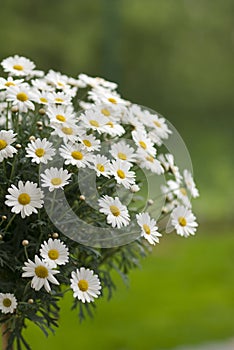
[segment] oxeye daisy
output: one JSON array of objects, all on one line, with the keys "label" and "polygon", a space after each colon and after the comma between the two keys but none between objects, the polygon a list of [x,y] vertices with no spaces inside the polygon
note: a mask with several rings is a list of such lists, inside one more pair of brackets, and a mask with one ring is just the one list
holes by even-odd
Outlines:
[{"label": "oxeye daisy", "polygon": [[17,306],[17,301],[14,295],[15,294],[7,293],[0,293],[0,311],[5,314],[9,313],[13,313],[15,310]]},{"label": "oxeye daisy", "polygon": [[40,254],[43,259],[50,264],[51,267],[55,267],[58,265],[65,265],[69,260],[69,256],[68,249],[64,243],[61,241],[62,240],[49,238],[48,242],[44,241],[45,242],[41,245]]},{"label": "oxeye daisy", "polygon": [[112,82],[110,82],[102,78],[98,77],[92,77],[82,73],[83,74],[79,74],[78,79],[80,88],[81,87],[85,87],[89,86],[93,88],[101,86],[111,90],[115,90],[116,89],[118,85],[116,83]]},{"label": "oxeye daisy", "polygon": [[167,180],[167,185],[168,185],[171,192],[173,192],[176,197],[181,201],[182,201],[183,205],[189,208],[191,208],[191,204],[190,200],[188,196],[188,192],[186,188],[186,187],[175,181],[171,180],[169,180],[168,182]]},{"label": "oxeye daisy", "polygon": [[49,282],[50,282],[56,285],[60,284],[54,276],[56,274],[60,272],[57,270],[53,270],[52,268],[47,262],[43,261],[36,255],[35,258],[35,262],[34,262],[29,259],[28,260],[28,261],[24,263],[22,277],[33,277],[31,283],[31,287],[37,291],[39,291],[44,285],[44,287],[48,293],[51,291],[51,286],[50,288]]},{"label": "oxeye daisy", "polygon": [[90,151],[89,153],[82,144],[74,143],[68,143],[65,145],[63,145],[59,148],[60,154],[65,160],[66,165],[70,164],[75,165],[79,168],[83,168],[90,165],[90,161],[91,163],[93,159],[93,155]]},{"label": "oxeye daisy", "polygon": [[93,88],[92,90],[88,92],[89,99],[90,99],[97,103],[108,105],[127,105],[130,103],[129,102],[121,98],[119,94],[117,93],[101,87],[96,87],[98,88]]},{"label": "oxeye daisy", "polygon": [[168,126],[167,126],[165,118],[157,116],[156,114],[154,115],[150,114],[149,113],[150,117],[148,120],[148,125],[153,128],[153,132],[161,139],[167,139],[169,135],[170,134],[172,133]]},{"label": "oxeye daisy", "polygon": [[182,236],[187,237],[190,235],[194,235],[196,231],[196,229],[198,225],[196,221],[196,218],[189,208],[183,206],[179,206],[172,211],[170,219],[171,219],[171,224],[175,229],[177,233],[177,234]]},{"label": "oxeye daisy", "polygon": [[24,80],[23,79],[19,79],[15,80],[11,77],[10,76],[6,78],[8,79],[6,79],[1,77],[0,80],[0,90],[5,90],[9,88],[11,86],[18,86],[22,84]]},{"label": "oxeye daisy", "polygon": [[35,65],[32,61],[27,58],[21,56],[15,55],[15,56],[4,59],[1,63],[2,67],[3,67],[4,71],[10,73],[11,75],[18,76],[24,76],[31,75],[35,66]]},{"label": "oxeye daisy", "polygon": [[71,104],[71,100],[72,96],[68,93],[62,92],[53,92],[50,94],[51,100],[51,102],[57,105],[67,105]]},{"label": "oxeye daisy", "polygon": [[15,140],[16,133],[15,135],[12,130],[7,131],[5,130],[1,130],[0,133],[0,162],[2,162],[4,158],[12,158],[15,153],[17,153],[17,150],[11,145]]},{"label": "oxeye daisy", "polygon": [[87,134],[83,134],[83,135],[79,137],[79,141],[82,143],[86,150],[90,152],[93,151],[99,151],[100,147],[100,140],[96,139],[92,134],[88,135]]},{"label": "oxeye daisy", "polygon": [[12,208],[11,211],[17,214],[21,213],[21,217],[24,218],[31,215],[33,213],[38,213],[37,209],[42,208],[43,204],[42,198],[44,197],[43,192],[36,186],[39,186],[35,183],[27,181],[24,185],[22,181],[18,181],[18,188],[14,185],[7,189],[10,194],[6,195],[7,201],[6,199],[5,204]]},{"label": "oxeye daisy", "polygon": [[58,169],[58,168],[51,167],[51,168],[45,170],[45,171],[41,176],[42,183],[42,187],[49,187],[49,191],[51,192],[55,190],[56,189],[63,189],[64,186],[68,184],[69,184],[69,180],[71,176],[65,168],[65,170],[62,168]]},{"label": "oxeye daisy", "polygon": [[28,110],[32,110],[36,109],[32,101],[34,99],[34,95],[29,89],[29,88],[23,85],[21,86],[10,86],[6,93],[7,95],[7,101],[12,102],[12,106],[17,106],[19,110],[19,112],[25,112],[25,114]]},{"label": "oxeye daisy", "polygon": [[121,203],[118,197],[113,198],[107,195],[105,195],[100,199],[98,201],[100,207],[99,211],[104,214],[107,215],[107,223],[112,225],[112,227],[122,228],[120,227],[125,226],[129,225],[130,218],[129,215],[127,207]]},{"label": "oxeye daisy", "polygon": [[125,132],[125,130],[120,124],[116,124],[118,123],[112,121],[108,121],[105,125],[104,129],[103,129],[105,132],[113,137],[116,136],[120,136],[124,134]]},{"label": "oxeye daisy", "polygon": [[111,173],[115,178],[118,184],[122,184],[125,188],[129,189],[131,186],[135,184],[135,174],[134,172],[129,170],[131,168],[132,164],[125,161],[119,160],[115,160],[110,166],[110,171]]},{"label": "oxeye daisy", "polygon": [[46,91],[34,90],[34,96],[33,100],[37,103],[43,105],[50,105],[51,101],[50,95],[48,91]]},{"label": "oxeye daisy", "polygon": [[79,132],[79,128],[74,124],[65,124],[65,125],[61,123],[51,123],[51,126],[54,130],[52,134],[55,135],[57,135],[62,138],[65,143],[67,142],[71,142],[73,143],[77,141],[78,139]]},{"label": "oxeye daisy", "polygon": [[106,131],[105,127],[108,122],[109,122],[108,118],[103,115],[101,115],[94,109],[90,109],[92,110],[87,110],[85,113],[81,114],[80,119],[82,125],[87,129],[89,129],[97,131],[98,133],[102,133]]},{"label": "oxeye daisy", "polygon": [[155,156],[156,154],[156,150],[152,142],[149,138],[145,132],[137,131],[132,131],[132,137],[137,146],[150,154],[150,155]]},{"label": "oxeye daisy", "polygon": [[193,198],[195,198],[199,196],[199,192],[198,189],[197,189],[191,173],[186,169],[185,169],[183,173],[184,181],[188,190],[189,190]]},{"label": "oxeye daisy", "polygon": [[156,159],[155,156],[153,156],[146,152],[142,149],[139,148],[137,151],[137,159],[139,160],[140,164],[141,167],[150,170],[150,171],[159,175],[164,173],[164,170],[159,160]]},{"label": "oxeye daisy", "polygon": [[101,155],[97,155],[93,157],[93,161],[91,162],[93,163],[92,168],[95,170],[98,177],[101,175],[106,176],[104,177],[109,177],[110,173],[110,161],[105,156]]},{"label": "oxeye daisy", "polygon": [[175,178],[177,183],[180,183],[181,181],[182,177],[179,170],[178,166],[175,165],[174,160],[174,156],[171,154],[165,154],[165,156],[162,154],[161,153],[158,157],[158,158],[163,166],[165,170],[166,171],[171,172],[174,176]]},{"label": "oxeye daisy", "polygon": [[122,141],[115,143],[111,146],[110,153],[115,159],[118,159],[124,161],[130,162],[135,162],[136,158],[136,156],[134,148],[129,146],[123,139]]},{"label": "oxeye daisy", "polygon": [[51,105],[48,107],[47,114],[49,116],[50,122],[51,124],[55,123],[65,125],[63,126],[68,126],[70,125],[72,126],[76,123],[74,111],[72,107],[71,106],[57,105]]},{"label": "oxeye daisy", "polygon": [[83,303],[88,302],[93,302],[95,297],[97,299],[100,294],[101,286],[100,281],[98,275],[94,274],[94,271],[83,267],[80,267],[82,268],[76,270],[71,273],[71,287],[74,293],[73,294],[74,297],[77,298],[83,302]]},{"label": "oxeye daisy", "polygon": [[141,213],[136,215],[137,222],[141,229],[141,236],[142,236],[151,244],[155,245],[155,243],[159,243],[159,237],[163,236],[158,232],[158,228],[156,225],[156,221],[153,219],[149,217],[151,216],[147,213]]},{"label": "oxeye daisy", "polygon": [[52,146],[52,143],[46,140],[48,139],[45,138],[41,140],[39,138],[34,141],[32,141],[27,145],[26,150],[27,153],[26,156],[32,158],[32,162],[34,162],[38,164],[41,163],[47,164],[53,157],[55,154],[55,150]]}]

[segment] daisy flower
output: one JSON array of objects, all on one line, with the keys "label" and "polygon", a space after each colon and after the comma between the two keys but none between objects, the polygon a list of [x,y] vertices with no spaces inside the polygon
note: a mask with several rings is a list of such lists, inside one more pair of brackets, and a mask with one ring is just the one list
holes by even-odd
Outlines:
[{"label": "daisy flower", "polygon": [[51,167],[51,168],[45,170],[45,171],[41,176],[42,183],[42,187],[49,187],[49,191],[51,192],[55,190],[61,188],[62,190],[64,186],[68,184],[69,184],[69,180],[71,176],[65,168],[65,170],[62,168],[58,169],[58,168]]},{"label": "daisy flower", "polygon": [[26,153],[27,151],[26,157],[32,158],[32,162],[34,162],[38,164],[41,163],[47,164],[52,158],[55,154],[55,150],[52,146],[52,143],[50,142],[45,138],[41,140],[42,139],[37,138],[35,141],[31,141],[27,146],[26,149]]},{"label": "daisy flower", "polygon": [[104,177],[109,177],[110,173],[110,161],[105,156],[101,155],[97,155],[93,157],[92,164],[93,162],[92,168],[95,170],[98,177],[101,175],[106,176]]},{"label": "daisy flower", "polygon": [[51,99],[50,94],[48,91],[44,91],[34,90],[34,97],[33,99],[36,103],[44,105],[49,105],[51,103]]},{"label": "daisy flower", "polygon": [[129,104],[129,102],[121,98],[119,94],[117,93],[101,87],[96,87],[98,88],[93,88],[92,90],[88,92],[89,99],[97,103],[101,103],[109,105],[125,105]]},{"label": "daisy flower", "polygon": [[135,154],[135,150],[131,147],[123,140],[122,141],[115,143],[111,146],[110,154],[116,159],[118,159],[124,161],[130,162],[130,163],[135,161],[136,159],[135,160],[136,155]]},{"label": "daisy flower", "polygon": [[17,301],[14,295],[15,294],[7,293],[0,293],[0,311],[5,314],[9,313],[13,313],[17,306]]},{"label": "daisy flower", "polygon": [[82,268],[76,270],[71,273],[71,277],[70,281],[71,283],[71,287],[73,291],[73,296],[84,303],[87,302],[93,302],[95,297],[97,299],[100,294],[101,286],[100,281],[98,275],[94,274],[94,271],[83,267],[80,267]]},{"label": "daisy flower", "polygon": [[13,156],[13,154],[17,153],[17,149],[10,145],[15,141],[15,139],[16,134],[14,134],[12,130],[7,131],[5,130],[1,130],[0,133],[0,162],[2,162],[4,158],[12,158]]},{"label": "daisy flower", "polygon": [[141,236],[145,238],[151,244],[155,245],[155,243],[159,243],[159,237],[163,236],[158,232],[158,228],[156,225],[156,221],[153,219],[151,219],[149,214],[147,213],[141,213],[136,215],[137,222],[141,229]]},{"label": "daisy flower", "polygon": [[167,126],[165,118],[159,116],[155,114],[154,115],[150,114],[149,115],[148,126],[152,127],[153,128],[153,132],[161,139],[167,139],[169,135],[169,134],[173,133],[169,130],[168,126]]},{"label": "daisy flower", "polygon": [[32,110],[36,109],[32,101],[34,97],[33,93],[29,90],[29,88],[23,85],[19,85],[21,86],[11,86],[7,91],[7,101],[12,102],[12,106],[17,106],[19,110],[19,112],[25,112],[25,114],[28,110]]},{"label": "daisy flower", "polygon": [[79,137],[79,141],[82,143],[86,150],[90,152],[93,151],[99,151],[100,147],[100,140],[96,139],[92,134],[88,135],[87,134],[83,134],[83,135]]},{"label": "daisy flower", "polygon": [[91,129],[97,131],[98,133],[102,133],[106,131],[106,125],[109,121],[108,118],[103,115],[98,114],[95,110],[96,109],[93,109],[85,111],[85,113],[80,116],[80,119],[82,123],[86,129]]},{"label": "daisy flower", "polygon": [[4,59],[1,63],[2,67],[3,67],[4,71],[10,73],[11,75],[18,76],[26,76],[32,74],[34,67],[35,69],[35,64],[30,60],[26,58],[21,56],[15,55],[15,56]]},{"label": "daisy flower", "polygon": [[150,170],[150,171],[159,175],[164,173],[164,170],[159,160],[158,160],[154,157],[146,152],[142,149],[139,148],[137,151],[137,159],[139,159],[140,165],[143,168]]},{"label": "daisy flower", "polygon": [[50,95],[52,103],[56,104],[57,105],[67,105],[71,104],[71,100],[72,96],[67,92],[52,92]]},{"label": "daisy flower", "polygon": [[74,143],[68,143],[65,145],[63,145],[59,148],[60,154],[65,160],[66,165],[70,164],[75,165],[79,168],[84,168],[87,166],[89,166],[93,159],[93,155],[90,151],[89,153],[82,144]]},{"label": "daisy flower", "polygon": [[129,171],[130,167],[131,169],[132,164],[125,161],[119,160],[117,160],[110,164],[110,171],[111,173],[115,178],[118,184],[122,184],[125,188],[129,189],[131,186],[135,184],[135,174],[133,171]]},{"label": "daisy flower", "polygon": [[78,140],[79,128],[75,125],[70,125],[72,124],[66,125],[61,124],[63,123],[52,123],[51,126],[54,129],[53,134],[53,135],[57,135],[62,138],[65,143],[67,142],[71,142],[73,143],[77,141]]},{"label": "daisy flower", "polygon": [[79,84],[79,86],[83,88],[89,86],[93,88],[101,86],[108,89],[113,90],[115,90],[116,89],[118,85],[116,83],[112,82],[110,82],[102,78],[98,77],[92,77],[85,74],[79,74],[78,78]]},{"label": "daisy flower", "polygon": [[9,88],[11,86],[18,86],[22,84],[24,80],[23,79],[19,79],[15,80],[11,77],[9,77],[6,79],[1,77],[0,80],[0,90],[5,90]]},{"label": "daisy flower", "polygon": [[24,263],[22,277],[33,277],[31,283],[31,287],[37,291],[39,291],[44,285],[44,287],[48,293],[51,291],[51,286],[50,288],[49,282],[59,286],[59,282],[57,280],[54,276],[56,274],[60,272],[57,270],[53,270],[49,264],[47,262],[43,261],[36,255],[35,258],[35,262],[34,262],[29,259],[28,260],[28,261]]},{"label": "daisy flower", "polygon": [[37,209],[42,208],[43,204],[42,198],[44,197],[43,192],[36,186],[39,186],[35,183],[28,181],[24,185],[22,181],[18,181],[18,188],[14,185],[7,189],[10,194],[6,195],[7,200],[5,202],[6,206],[12,207],[11,211],[17,214],[21,213],[21,217],[24,218],[31,215],[33,213],[38,213]]},{"label": "daisy flower", "polygon": [[165,170],[166,171],[170,171],[175,177],[177,183],[180,183],[182,178],[181,173],[180,175],[179,167],[175,165],[174,160],[174,156],[171,154],[165,154],[165,156],[162,154],[161,153],[158,157],[158,158],[163,166]]},{"label": "daisy flower", "polygon": [[137,146],[141,148],[153,156],[157,155],[156,154],[156,150],[152,142],[149,138],[146,133],[139,131],[132,131],[132,137]]},{"label": "daisy flower", "polygon": [[184,179],[184,183],[185,181],[186,186],[190,192],[193,198],[195,198],[199,196],[199,192],[198,189],[197,189],[191,173],[186,169],[185,169],[183,173]]},{"label": "daisy flower", "polygon": [[100,208],[101,206],[100,212],[105,214],[106,216],[107,214],[107,223],[112,225],[112,227],[122,228],[120,227],[129,225],[130,217],[126,206],[121,203],[118,197],[113,198],[107,195],[105,195],[100,199],[98,201]]},{"label": "daisy flower", "polygon": [[105,125],[103,129],[103,131],[107,133],[113,137],[118,136],[120,136],[124,134],[125,133],[125,129],[119,124],[111,122],[113,121],[108,121]]},{"label": "daisy flower", "polygon": [[187,237],[190,235],[194,235],[196,231],[196,228],[198,225],[196,221],[196,217],[194,215],[191,211],[191,210],[186,207],[182,206],[179,206],[173,210],[171,214],[171,224],[175,229],[177,233],[177,234],[182,236]]},{"label": "daisy flower", "polygon": [[52,85],[57,89],[60,90],[65,90],[66,88],[70,88],[68,84],[67,85],[68,79],[68,77],[67,76],[60,73],[61,72],[56,72],[52,70],[49,70],[48,74],[44,78],[47,83],[47,84]]},{"label": "daisy flower", "polygon": [[178,199],[182,201],[183,205],[189,208],[191,208],[191,203],[188,196],[188,192],[186,188],[177,182],[172,180],[168,180],[167,183],[169,187],[170,191],[174,193]]},{"label": "daisy flower", "polygon": [[44,241],[44,242],[41,246],[40,253],[41,257],[52,267],[56,267],[58,265],[65,265],[69,260],[69,254],[68,249],[64,243],[61,241],[62,240],[49,238],[48,242]]},{"label": "daisy flower", "polygon": [[53,124],[53,123],[57,123],[61,124],[65,126],[70,126],[68,125],[74,126],[75,122],[76,122],[73,108],[71,106],[57,105],[51,105],[48,107],[47,114],[50,119],[50,123]]}]

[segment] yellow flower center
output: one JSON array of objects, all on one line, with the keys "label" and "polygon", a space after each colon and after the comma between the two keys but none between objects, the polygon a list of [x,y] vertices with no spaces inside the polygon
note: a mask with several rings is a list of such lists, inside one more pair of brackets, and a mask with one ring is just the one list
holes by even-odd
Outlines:
[{"label": "yellow flower center", "polygon": [[55,260],[59,258],[59,253],[57,249],[51,249],[50,251],[49,249],[48,255],[51,260]]},{"label": "yellow flower center", "polygon": [[180,188],[180,191],[182,195],[187,196],[187,192],[185,188]]},{"label": "yellow flower center", "polygon": [[144,149],[148,148],[147,147],[146,143],[143,141],[139,141],[139,145]]},{"label": "yellow flower center", "polygon": [[45,154],[45,150],[42,148],[37,148],[35,151],[35,153],[37,157],[41,157]]},{"label": "yellow flower center", "polygon": [[59,186],[62,182],[61,178],[52,178],[51,180],[51,184],[55,186]]},{"label": "yellow flower center", "polygon": [[126,154],[125,154],[121,152],[118,153],[118,158],[122,160],[126,160],[127,158]]},{"label": "yellow flower center", "polygon": [[100,163],[96,165],[96,167],[100,172],[104,172],[105,171],[105,167],[101,164]]},{"label": "yellow flower center", "polygon": [[116,217],[120,215],[120,211],[118,207],[114,205],[111,205],[110,208],[111,213],[115,216],[116,216]]},{"label": "yellow flower center", "polygon": [[89,286],[87,280],[80,280],[78,283],[78,285],[79,289],[83,292],[87,291]]},{"label": "yellow flower center", "polygon": [[84,145],[88,147],[91,147],[92,145],[92,143],[88,140],[84,139],[86,140],[83,140]]},{"label": "yellow flower center", "polygon": [[56,119],[61,122],[65,122],[66,120],[66,118],[62,115],[58,115],[60,114],[56,115]]},{"label": "yellow flower center", "polygon": [[77,160],[82,160],[83,158],[83,154],[81,152],[77,151],[73,151],[71,154],[72,157]]},{"label": "yellow flower center", "polygon": [[26,93],[22,92],[21,92],[16,95],[18,96],[16,96],[19,101],[24,102],[28,100],[28,97]]},{"label": "yellow flower center", "polygon": [[151,156],[147,156],[146,159],[147,160],[151,162],[152,164],[154,162],[154,158]]},{"label": "yellow flower center", "polygon": [[68,127],[64,127],[61,129],[64,134],[68,135],[72,135],[73,133],[73,129]]},{"label": "yellow flower center", "polygon": [[7,143],[5,140],[1,139],[0,140],[0,151],[6,148],[8,144]]},{"label": "yellow flower center", "polygon": [[122,178],[120,179],[125,179],[126,177],[126,176],[123,170],[119,169],[118,171],[117,169],[117,173],[118,177]]},{"label": "yellow flower center", "polygon": [[7,82],[6,81],[5,86],[10,87],[10,86],[14,86],[16,85],[12,82]]},{"label": "yellow flower center", "polygon": [[118,101],[114,98],[108,98],[108,101],[114,104],[118,103],[116,102]]},{"label": "yellow flower center", "polygon": [[64,101],[64,99],[60,98],[55,98],[55,102],[58,103],[63,103]]},{"label": "yellow flower center", "polygon": [[6,307],[10,307],[12,305],[12,301],[8,298],[4,298],[3,301],[3,305]]},{"label": "yellow flower center", "polygon": [[45,266],[41,265],[37,266],[35,269],[35,273],[37,277],[42,278],[47,278],[49,274],[48,270]]},{"label": "yellow flower center", "polygon": [[24,69],[22,65],[19,65],[17,64],[13,66],[13,69],[20,71],[22,71]]},{"label": "yellow flower center", "polygon": [[158,121],[155,120],[154,122],[155,126],[159,127],[160,129],[161,125]]},{"label": "yellow flower center", "polygon": [[42,97],[41,96],[40,101],[43,103],[48,103],[48,100],[46,98]]},{"label": "yellow flower center", "polygon": [[64,85],[63,83],[59,82],[56,84],[61,87],[65,86]]},{"label": "yellow flower center", "polygon": [[30,203],[31,199],[31,197],[26,193],[21,193],[18,197],[18,202],[22,205],[26,205]]},{"label": "yellow flower center", "polygon": [[109,126],[112,128],[114,127],[114,126],[113,122],[109,122],[105,124]]},{"label": "yellow flower center", "polygon": [[102,114],[108,117],[108,115],[109,117],[111,113],[110,112],[108,109],[102,109],[101,112]]},{"label": "yellow flower center", "polygon": [[187,225],[187,222],[185,218],[183,217],[179,217],[178,219],[179,225],[183,227]]},{"label": "yellow flower center", "polygon": [[150,228],[147,224],[143,224],[143,228],[146,234],[150,234],[151,232]]},{"label": "yellow flower center", "polygon": [[99,123],[95,120],[90,120],[89,122],[91,126],[98,127],[99,127]]}]

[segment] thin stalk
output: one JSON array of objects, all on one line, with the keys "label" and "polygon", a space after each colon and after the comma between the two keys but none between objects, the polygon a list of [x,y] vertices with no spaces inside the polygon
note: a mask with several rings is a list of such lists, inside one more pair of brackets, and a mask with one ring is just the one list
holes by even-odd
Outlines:
[{"label": "thin stalk", "polygon": [[2,341],[2,350],[13,350],[13,346],[9,347],[8,345],[10,336],[11,335],[11,331],[10,331],[8,323],[6,322],[7,323],[3,323],[1,327]]}]

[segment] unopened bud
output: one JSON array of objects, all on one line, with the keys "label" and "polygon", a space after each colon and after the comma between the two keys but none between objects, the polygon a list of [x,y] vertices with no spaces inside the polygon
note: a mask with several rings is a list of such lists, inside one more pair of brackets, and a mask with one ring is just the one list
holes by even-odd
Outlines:
[{"label": "unopened bud", "polygon": [[53,238],[58,238],[59,236],[60,235],[56,232],[55,231],[52,235]]},{"label": "unopened bud", "polygon": [[44,115],[46,112],[44,108],[40,108],[39,110],[39,114]]},{"label": "unopened bud", "polygon": [[84,200],[83,201],[85,200],[85,196],[84,195],[80,195],[79,199],[80,197],[80,200]]},{"label": "unopened bud", "polygon": [[43,126],[43,123],[40,121],[38,121],[37,124],[37,126]]},{"label": "unopened bud", "polygon": [[148,199],[148,205],[153,205],[154,203],[154,201],[152,199]]},{"label": "unopened bud", "polygon": [[27,240],[23,240],[22,243],[23,246],[25,247],[29,245],[29,241]]},{"label": "unopened bud", "polygon": [[130,189],[132,193],[138,192],[140,189],[140,187],[136,184],[134,185],[132,185]]},{"label": "unopened bud", "polygon": [[35,141],[36,140],[35,135],[34,137],[33,135],[29,137],[30,142],[31,141]]},{"label": "unopened bud", "polygon": [[19,110],[20,109],[16,106],[12,106],[11,110],[13,113],[17,113]]},{"label": "unopened bud", "polygon": [[3,215],[2,218],[3,221],[7,220],[7,216],[5,215]]},{"label": "unopened bud", "polygon": [[21,144],[17,144],[15,146],[17,149],[21,149],[22,148]]},{"label": "unopened bud", "polygon": [[30,298],[29,300],[28,298],[28,303],[31,304],[35,303],[34,302],[34,300]]}]

